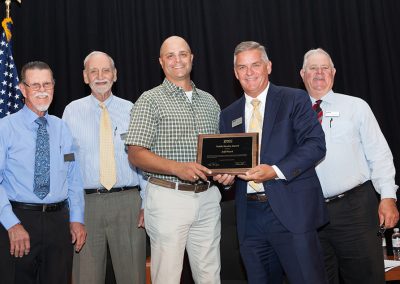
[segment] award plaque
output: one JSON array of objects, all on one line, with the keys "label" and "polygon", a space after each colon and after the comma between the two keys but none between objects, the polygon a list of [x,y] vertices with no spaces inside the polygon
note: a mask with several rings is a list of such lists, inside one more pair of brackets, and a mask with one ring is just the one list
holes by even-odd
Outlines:
[{"label": "award plaque", "polygon": [[213,174],[221,174],[225,173],[232,174],[243,174],[248,170],[258,164],[258,133],[228,133],[226,134],[199,134],[198,139],[197,162],[211,170]]}]

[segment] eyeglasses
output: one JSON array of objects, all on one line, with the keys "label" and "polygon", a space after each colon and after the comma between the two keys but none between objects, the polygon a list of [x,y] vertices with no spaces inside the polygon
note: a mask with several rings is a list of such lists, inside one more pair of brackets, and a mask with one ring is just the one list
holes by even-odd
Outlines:
[{"label": "eyeglasses", "polygon": [[386,229],[384,225],[380,226],[380,227],[377,233],[377,236],[382,238],[386,235],[385,234]]},{"label": "eyeglasses", "polygon": [[55,85],[55,81],[51,82],[44,82],[43,84],[37,83],[29,84],[24,81],[22,83],[26,86],[30,88],[34,91],[39,91],[42,86],[44,90],[51,90],[53,89]]}]

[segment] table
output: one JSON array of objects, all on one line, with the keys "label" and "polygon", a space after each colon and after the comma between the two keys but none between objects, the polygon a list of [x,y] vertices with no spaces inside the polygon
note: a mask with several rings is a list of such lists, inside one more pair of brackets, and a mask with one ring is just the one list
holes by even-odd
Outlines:
[{"label": "table", "polygon": [[[387,281],[391,281],[400,280],[400,267],[396,267],[386,272],[385,273],[385,280]],[[393,260],[393,256],[387,256],[387,258],[385,259]]]}]

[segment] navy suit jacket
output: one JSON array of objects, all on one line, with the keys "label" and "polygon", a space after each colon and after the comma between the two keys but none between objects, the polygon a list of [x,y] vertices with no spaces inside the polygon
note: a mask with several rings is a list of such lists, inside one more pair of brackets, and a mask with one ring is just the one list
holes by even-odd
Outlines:
[{"label": "navy suit jacket", "polygon": [[[285,176],[287,180],[270,180],[263,183],[271,208],[284,227],[294,233],[301,233],[317,229],[328,221],[321,187],[315,171],[315,166],[325,155],[326,150],[324,133],[311,107],[311,103],[308,94],[302,90],[276,86],[270,83],[266,101],[261,144],[260,159],[260,164],[276,165]],[[245,132],[245,97],[243,96],[221,112],[220,119],[220,133],[238,133]],[[247,182],[237,178],[236,185],[237,224],[239,241],[242,242],[245,235],[247,198]],[[241,117],[242,123],[233,127],[231,122]]]}]

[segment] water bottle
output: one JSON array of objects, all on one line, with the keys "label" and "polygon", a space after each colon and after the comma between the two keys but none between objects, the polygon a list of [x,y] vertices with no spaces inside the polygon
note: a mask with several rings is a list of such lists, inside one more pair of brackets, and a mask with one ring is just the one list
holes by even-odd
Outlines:
[{"label": "water bottle", "polygon": [[393,254],[393,259],[396,260],[400,260],[400,237],[399,228],[394,228],[394,232],[392,236],[392,240]]}]

